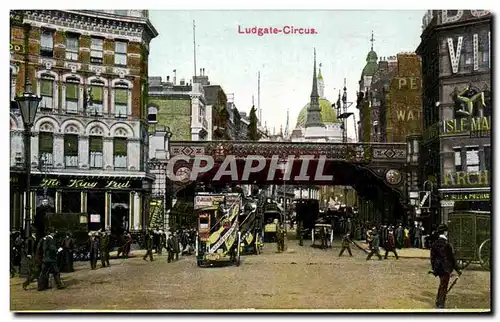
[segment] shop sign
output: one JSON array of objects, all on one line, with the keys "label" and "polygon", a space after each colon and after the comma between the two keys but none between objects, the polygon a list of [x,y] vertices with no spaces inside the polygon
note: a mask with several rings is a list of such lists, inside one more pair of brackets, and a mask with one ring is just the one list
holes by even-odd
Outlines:
[{"label": "shop sign", "polygon": [[124,189],[139,188],[142,186],[142,182],[139,180],[115,180],[111,179],[105,180],[80,179],[68,178],[54,179],[56,178],[43,178],[38,185],[44,188],[60,188],[83,189]]},{"label": "shop sign", "polygon": [[476,172],[467,172],[463,171],[446,173],[443,177],[443,186],[450,187],[472,187],[489,186],[489,171],[487,170]]},{"label": "shop sign", "polygon": [[454,119],[443,121],[442,126],[442,135],[454,135],[459,134],[466,133],[470,132],[472,137],[489,137],[491,132],[491,117],[476,117],[470,118],[466,117],[464,118]]},{"label": "shop sign", "polygon": [[93,223],[100,223],[100,214],[91,214],[90,217],[90,222]]},{"label": "shop sign", "polygon": [[444,200],[459,201],[486,201],[490,200],[490,192],[481,192],[467,193],[463,192],[465,193],[446,193],[442,196]]}]

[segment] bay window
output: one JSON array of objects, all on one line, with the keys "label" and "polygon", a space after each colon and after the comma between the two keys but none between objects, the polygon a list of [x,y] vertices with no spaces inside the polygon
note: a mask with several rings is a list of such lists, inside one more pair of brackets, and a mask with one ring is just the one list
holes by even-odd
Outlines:
[{"label": "bay window", "polygon": [[65,134],[64,137],[64,150],[65,166],[68,167],[78,167],[78,135],[76,134]]},{"label": "bay window", "polygon": [[117,168],[126,168],[127,164],[127,138],[123,138],[115,137],[114,140],[113,144],[114,148],[113,150],[114,162],[114,167]]},{"label": "bay window", "polygon": [[90,136],[89,139],[89,146],[90,158],[89,156],[90,164],[90,168],[102,168],[103,166],[103,138],[100,136]]},{"label": "bay window", "polygon": [[54,164],[53,163],[53,133],[49,132],[39,132],[38,139],[39,137],[39,157],[41,161],[45,166]]}]

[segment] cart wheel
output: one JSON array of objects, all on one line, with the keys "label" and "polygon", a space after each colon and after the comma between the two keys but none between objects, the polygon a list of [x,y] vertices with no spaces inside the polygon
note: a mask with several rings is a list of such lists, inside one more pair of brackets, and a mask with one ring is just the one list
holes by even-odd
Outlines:
[{"label": "cart wheel", "polygon": [[456,260],[458,268],[461,269],[461,270],[466,268],[471,262],[472,261],[460,260]]},{"label": "cart wheel", "polygon": [[482,267],[487,270],[490,270],[491,247],[491,239],[487,239],[481,244],[478,251],[479,255],[479,260]]}]

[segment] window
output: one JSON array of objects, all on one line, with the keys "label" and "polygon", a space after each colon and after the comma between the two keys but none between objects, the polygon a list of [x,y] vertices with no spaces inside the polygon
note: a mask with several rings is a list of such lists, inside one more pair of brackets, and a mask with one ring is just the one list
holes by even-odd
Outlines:
[{"label": "window", "polygon": [[[14,75],[13,70],[14,69],[10,68],[10,89],[10,99],[11,101],[15,101],[16,89],[16,75]],[[11,105],[12,107],[12,104]]]},{"label": "window", "polygon": [[68,167],[78,167],[78,135],[74,134],[65,134],[64,137],[64,150],[65,166]]},{"label": "window", "polygon": [[484,158],[485,162],[484,169],[490,171],[491,169],[492,159],[491,150],[491,146],[484,146]]},{"label": "window", "polygon": [[45,109],[53,109],[54,107],[53,103],[54,87],[54,79],[46,77],[47,78],[42,78],[40,81],[40,94],[42,98],[41,102],[40,103],[40,108]]},{"label": "window", "polygon": [[456,172],[462,171],[461,153],[461,149],[460,148],[456,148],[454,149],[455,171],[458,171]]},{"label": "window", "polygon": [[97,38],[92,38],[91,41],[91,63],[93,63],[102,64],[103,56],[103,39]]},{"label": "window", "polygon": [[78,36],[76,35],[67,35],[66,42],[66,59],[69,60],[77,61],[78,60],[79,46]]},{"label": "window", "polygon": [[479,172],[479,156],[478,149],[477,147],[473,147],[471,148],[467,148],[466,161],[466,167],[467,165],[466,171],[469,172]]},{"label": "window", "polygon": [[128,15],[128,11],[126,10],[115,10],[115,14],[120,15],[126,15],[124,16]]},{"label": "window", "polygon": [[40,132],[39,135],[39,156],[42,163],[43,161],[43,165],[52,165],[53,163],[53,133],[47,132]]},{"label": "window", "polygon": [[66,112],[69,113],[77,113],[78,111],[78,101],[79,93],[78,80],[70,79],[68,79],[66,85],[66,94],[65,98],[66,102]]},{"label": "window", "polygon": [[126,66],[127,64],[127,43],[122,41],[116,41],[115,44],[115,65],[121,65]]},{"label": "window", "polygon": [[115,109],[115,116],[118,117],[126,117],[128,114],[128,87],[127,89],[123,88],[116,88],[115,91],[114,101],[115,105],[114,107]]},{"label": "window", "polygon": [[102,168],[103,166],[103,141],[102,137],[98,136],[90,136],[89,138],[90,164],[90,168]]},{"label": "window", "polygon": [[103,113],[103,94],[104,84],[102,83],[92,83],[90,87],[91,89],[90,93],[91,95],[91,104],[89,104],[89,114],[92,115],[102,115]]},{"label": "window", "polygon": [[151,107],[148,107],[148,122],[151,123],[157,123],[157,108],[153,106],[149,106]]},{"label": "window", "polygon": [[53,32],[48,30],[44,30],[41,34],[40,41],[40,55],[46,57],[53,57]]},{"label": "window", "polygon": [[127,164],[127,139],[125,138],[114,138],[114,153],[113,151],[114,159],[114,164],[115,168],[126,168]]}]

